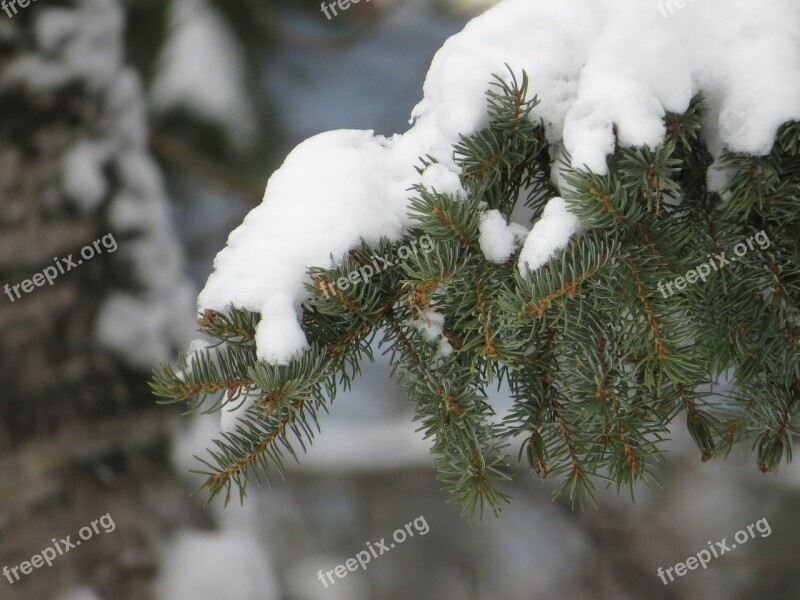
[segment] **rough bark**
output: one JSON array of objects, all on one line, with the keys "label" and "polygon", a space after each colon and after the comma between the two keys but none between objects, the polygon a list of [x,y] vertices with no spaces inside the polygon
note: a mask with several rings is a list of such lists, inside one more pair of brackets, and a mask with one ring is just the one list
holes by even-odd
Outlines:
[{"label": "rough bark", "polygon": [[[105,599],[148,599],[161,541],[176,526],[209,524],[186,495],[186,488],[167,463],[169,412],[155,406],[146,384],[148,373],[98,342],[97,319],[104,303],[112,292],[148,293],[129,256],[105,252],[12,302],[4,292],[0,297],[0,566],[14,567],[52,544],[52,538],[78,537],[78,530],[108,513],[117,525],[113,532],[100,534],[12,585],[0,575],[0,598],[44,600],[79,584],[95,588]],[[145,156],[147,150],[117,136],[109,111],[122,79],[135,77],[120,65],[112,66],[106,79],[72,73],[63,57],[64,47],[72,42],[93,43],[86,10],[103,12],[121,21],[121,7],[115,2],[80,1],[30,5],[11,20],[0,17],[0,286],[18,284],[54,263],[54,257],[66,257],[116,229],[109,212],[126,186],[123,160]],[[69,197],[63,185],[65,155],[81,140],[110,144],[111,150],[102,167],[104,195],[94,204]],[[75,31],[46,39],[36,35],[38,19],[59,12],[79,25]],[[118,244],[147,241],[153,230],[146,219],[141,226],[114,233]],[[56,76],[45,86],[34,79],[48,69]],[[117,34],[122,45],[122,27],[104,36]],[[158,229],[168,228],[162,216]],[[142,210],[152,205],[145,197]]]}]

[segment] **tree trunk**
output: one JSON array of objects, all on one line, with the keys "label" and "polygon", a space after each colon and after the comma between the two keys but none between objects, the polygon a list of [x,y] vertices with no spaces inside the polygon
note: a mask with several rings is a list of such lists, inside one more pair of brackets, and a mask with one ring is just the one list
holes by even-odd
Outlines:
[{"label": "tree trunk", "polygon": [[[143,98],[134,73],[122,65],[123,13],[118,2],[83,0],[51,6],[41,3],[18,9],[18,15],[0,22],[0,287],[0,331],[0,566],[15,567],[69,535],[75,543],[80,530],[108,513],[117,527],[107,534],[103,529],[61,557],[12,583],[0,576],[0,598],[42,600],[79,585],[94,587],[103,598],[146,600],[156,568],[158,544],[173,527],[209,523],[186,496],[186,489],[167,463],[170,418],[148,392],[146,363],[154,364],[186,341],[191,294],[180,268],[182,260],[172,236],[159,174],[147,153]],[[72,255],[77,264],[81,250],[111,233],[120,251],[96,244],[94,256],[27,293],[22,283]],[[141,307],[143,327],[121,320],[119,306]],[[185,320],[174,325],[178,305]]]}]

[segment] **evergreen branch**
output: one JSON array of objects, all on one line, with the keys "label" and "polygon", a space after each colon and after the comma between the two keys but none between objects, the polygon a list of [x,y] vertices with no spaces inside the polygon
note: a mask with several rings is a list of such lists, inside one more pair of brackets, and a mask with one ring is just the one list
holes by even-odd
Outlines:
[{"label": "evergreen branch", "polygon": [[217,449],[208,451],[210,459],[201,461],[209,470],[198,472],[208,476],[202,487],[209,493],[207,504],[225,490],[225,504],[229,503],[233,486],[236,485],[243,502],[251,474],[260,483],[260,471],[271,481],[271,465],[275,466],[283,477],[283,454],[286,450],[296,459],[296,454],[289,438],[290,434],[306,450],[305,440],[312,440],[315,432],[308,424],[310,418],[318,429],[317,411],[325,406],[326,398],[335,396],[335,386],[330,380],[332,375],[331,364],[321,348],[312,348],[299,360],[287,366],[273,366],[258,362],[251,368],[252,378],[263,392],[266,400],[265,409],[249,408],[238,420],[234,432],[221,433],[221,439],[214,440]]},{"label": "evergreen branch", "polygon": [[177,403],[193,398],[198,398],[190,404],[190,411],[196,409],[202,405],[208,395],[219,394],[220,398],[211,410],[216,410],[221,406],[222,398],[234,399],[244,390],[254,384],[249,372],[250,367],[255,361],[255,346],[230,343],[222,349],[207,349],[189,357],[183,353],[179,355],[177,371],[169,364],[162,364],[160,373],[154,373],[150,387],[155,395],[170,399],[165,403]]},{"label": "evergreen branch", "polygon": [[517,283],[517,287],[521,296],[531,298],[523,302],[521,310],[516,314],[520,318],[527,315],[541,320],[549,308],[566,297],[576,297],[581,287],[604,267],[614,251],[605,238],[584,236],[578,239],[567,252],[562,253],[561,260],[557,262],[553,260]]},{"label": "evergreen branch", "polygon": [[717,445],[713,433],[713,429],[710,425],[708,418],[703,412],[698,409],[696,401],[691,398],[683,384],[676,384],[676,390],[682,402],[687,414],[687,427],[693,439],[697,445],[702,451],[702,461],[705,462],[715,457],[717,453]]},{"label": "evergreen branch", "polygon": [[655,353],[657,360],[662,361],[673,352],[665,342],[661,336],[659,323],[653,312],[639,272],[633,258],[628,257],[627,262],[629,266],[636,289],[636,294],[645,316],[649,328],[652,335],[652,339]]},{"label": "evergreen branch", "polygon": [[206,309],[197,321],[201,333],[219,339],[225,343],[250,342],[254,340],[256,327],[260,318],[259,314],[248,310],[232,308],[228,313],[223,313],[210,309]]},{"label": "evergreen branch", "polygon": [[[284,472],[283,458],[313,440],[318,414],[359,372],[364,359],[373,359],[372,342],[379,333],[416,406],[416,417],[432,446],[437,477],[468,515],[488,507],[496,512],[507,498],[496,486],[509,478],[504,450],[510,436],[523,438],[519,450],[536,476],[562,479],[554,493],[568,492],[573,504],[593,497],[598,477],[633,493],[635,482],[647,481],[674,420],[682,414],[704,460],[729,453],[735,442],[752,440],[761,470],[773,471],[790,458],[800,410],[800,226],[797,203],[800,180],[800,122],[783,125],[769,156],[724,155],[720,165],[730,184],[719,193],[708,190],[708,171],[714,160],[704,142],[704,100],[696,95],[685,113],[665,115],[666,140],[655,148],[627,148],[618,142],[603,176],[571,166],[571,158],[562,152],[563,196],[583,227],[570,243],[537,269],[519,271],[518,253],[501,265],[487,260],[480,246],[482,212],[496,208],[508,219],[522,201],[535,223],[548,200],[559,193],[549,178],[554,167],[544,124],[533,117],[539,99],[530,96],[528,77],[511,74],[493,80],[487,93],[487,127],[469,136],[462,136],[453,150],[464,190],[450,196],[421,185],[413,186],[408,215],[414,226],[401,241],[381,240],[375,248],[363,242],[325,267],[311,267],[301,323],[311,349],[288,365],[273,366],[258,361],[254,336],[261,316],[248,310],[204,311],[198,322],[203,333],[219,340],[217,347],[178,358],[177,368],[165,364],[150,384],[156,394],[196,411],[210,395],[217,397],[206,411],[248,403],[232,432],[222,433],[204,464],[209,501],[224,491],[229,502],[234,484],[243,499],[250,479]],[[740,244],[749,234],[749,249],[728,266],[670,295],[657,291],[664,278],[685,273]],[[508,383],[515,405],[499,426],[484,389],[495,378]],[[394,261],[390,268],[378,269],[374,256],[397,258],[400,247],[424,237],[434,241],[431,251]],[[713,397],[699,390],[724,375],[733,375],[731,393]],[[354,271],[377,271],[357,286],[344,285]],[[768,232],[770,245],[756,249],[752,243],[755,232]],[[415,169],[422,176],[437,160],[424,155]]]},{"label": "evergreen branch", "polygon": [[[235,457],[218,471],[209,475],[203,487],[208,490],[209,495],[206,505],[215,497],[224,490],[226,491],[225,505],[230,502],[232,483],[239,487],[242,500],[246,496],[247,472],[253,470],[254,465],[259,464],[264,471],[268,471],[267,463],[263,459],[266,452],[273,447],[275,441],[286,435],[287,428],[292,424],[294,415],[302,410],[307,398],[302,396],[284,415],[264,438],[242,454]],[[220,450],[229,450],[226,446],[218,442]],[[250,426],[257,426],[257,421],[249,421]],[[225,439],[233,439],[232,435]]]}]

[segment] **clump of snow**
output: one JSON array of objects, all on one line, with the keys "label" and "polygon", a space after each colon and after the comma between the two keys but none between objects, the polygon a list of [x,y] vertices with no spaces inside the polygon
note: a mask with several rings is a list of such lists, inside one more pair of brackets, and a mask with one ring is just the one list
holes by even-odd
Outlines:
[{"label": "clump of snow", "polygon": [[445,358],[451,355],[453,351],[453,348],[449,341],[446,337],[442,336],[439,341],[439,344],[437,354],[437,358]]},{"label": "clump of snow", "polygon": [[421,182],[424,186],[441,194],[449,194],[459,196],[465,195],[459,176],[452,168],[448,168],[443,165],[437,163],[431,165],[426,168],[422,175]]},{"label": "clump of snow", "polygon": [[292,300],[288,295],[281,293],[274,293],[262,308],[262,318],[256,336],[256,341],[258,352],[258,357],[273,364],[288,364],[290,359],[299,355],[308,348],[308,343],[297,317],[297,311]]},{"label": "clump of snow", "polygon": [[656,2],[633,0],[568,0],[556,3],[539,0],[506,0],[467,25],[463,32],[448,40],[434,59],[425,86],[425,98],[414,114],[432,114],[444,135],[471,134],[487,124],[483,94],[492,73],[504,73],[506,63],[516,72],[526,70],[541,101],[531,116],[544,119],[551,142],[563,141],[575,167],[586,165],[597,173],[606,173],[605,155],[613,150],[613,126],[624,145],[657,145],[664,137],[664,111],[685,112],[692,95],[702,90],[719,109],[708,120],[719,130],[723,145],[735,151],[758,154],[768,153],[777,127],[800,114],[800,65],[797,61],[800,8],[790,0],[771,2],[767,8],[748,0],[709,0],[693,3],[665,19]]},{"label": "clump of snow", "polygon": [[235,148],[245,150],[255,143],[254,112],[245,88],[245,64],[243,52],[230,28],[217,11],[207,0],[173,0],[170,4],[170,34],[161,55],[152,90],[152,102],[155,110],[162,113],[177,107],[184,107],[197,118],[221,125],[226,131],[229,143]]},{"label": "clump of snow", "polygon": [[528,235],[528,229],[521,225],[514,223],[508,224],[504,216],[497,210],[491,210],[481,214],[479,244],[482,251],[487,260],[494,263],[501,264],[507,261],[516,251],[519,241]]},{"label": "clump of snow", "polygon": [[[364,240],[376,246],[382,237],[398,240],[410,223],[407,215],[408,189],[415,181],[415,165],[420,154],[416,138],[387,138],[373,136],[372,132],[343,130],[321,134],[299,145],[269,180],[263,203],[254,209],[230,236],[226,247],[215,259],[215,268],[198,300],[198,307],[225,310],[231,304],[263,313],[268,309],[273,312],[272,318],[263,320],[257,333],[259,356],[271,356],[270,361],[278,364],[288,362],[300,347],[298,336],[289,336],[284,347],[281,339],[270,340],[262,332],[267,326],[276,331],[291,331],[298,328],[296,312],[276,311],[274,303],[297,306],[307,293],[304,287],[306,268],[313,265],[332,266],[331,255],[340,256]],[[442,160],[452,162],[451,152],[444,143],[440,151]],[[260,347],[265,343],[272,344],[268,351]],[[281,327],[277,325],[278,317],[286,321]],[[272,301],[274,295],[282,296],[280,300]]]},{"label": "clump of snow", "polygon": [[[330,255],[339,256],[363,240],[374,244],[381,236],[397,240],[407,228],[408,189],[421,181],[441,192],[457,192],[459,171],[453,161],[452,144],[488,125],[485,92],[494,74],[510,79],[506,64],[516,73],[526,71],[540,102],[530,117],[543,120],[555,156],[566,156],[574,167],[607,173],[606,156],[614,150],[614,129],[624,146],[655,146],[665,139],[664,117],[667,112],[683,113],[696,93],[703,92],[709,101],[706,125],[709,147],[716,156],[724,148],[757,155],[768,152],[779,124],[800,118],[800,6],[793,0],[772,0],[768,5],[745,0],[708,0],[692,3],[666,18],[655,3],[638,0],[504,0],[449,39],[435,56],[424,85],[424,98],[413,111],[413,127],[405,134],[384,138],[367,131],[337,131],[319,135],[299,145],[268,182],[263,201],[231,235],[198,301],[200,308],[223,310],[233,305],[261,312],[275,294],[287,294],[296,308],[306,296],[307,266],[331,266]],[[557,198],[527,238],[519,269],[534,269],[566,243],[578,224]],[[300,348],[295,336],[284,344],[261,330],[290,331],[296,326],[297,316],[285,310],[260,324],[259,346],[268,343],[270,362],[287,362]],[[420,177],[413,167],[423,155],[437,163]],[[493,246],[489,253],[499,258],[501,248]]]},{"label": "clump of snow", "polygon": [[423,333],[423,338],[428,341],[436,341],[443,335],[445,319],[443,314],[433,309],[426,309],[421,316],[421,317],[413,322],[414,326]]},{"label": "clump of snow", "polygon": [[436,358],[441,359],[446,357],[453,353],[453,348],[444,333],[445,318],[443,314],[431,308],[427,308],[418,318],[411,322],[413,326],[422,333],[423,339],[430,342],[437,342],[437,347]]},{"label": "clump of snow", "polygon": [[520,255],[518,266],[520,273],[524,275],[541,267],[555,254],[560,250],[566,247],[571,237],[577,230],[579,226],[579,221],[568,209],[566,203],[562,198],[557,197],[550,200],[545,207],[541,216],[528,235]]},{"label": "clump of snow", "polygon": [[107,188],[105,175],[103,169],[105,163],[111,154],[111,150],[107,144],[79,141],[66,154],[63,164],[63,188],[66,195],[82,212],[89,213],[96,209],[102,200]]},{"label": "clump of snow", "polygon": [[798,56],[800,21],[800,3],[788,0],[766,4],[740,0],[725,2],[718,0],[710,2],[697,2],[687,11],[677,11],[674,18],[680,41],[691,49],[689,54],[695,83],[705,94],[713,111],[708,120],[711,151],[716,154],[717,149],[725,147],[735,152],[763,155],[771,150],[776,129],[784,122],[797,118],[800,110],[800,62]]}]

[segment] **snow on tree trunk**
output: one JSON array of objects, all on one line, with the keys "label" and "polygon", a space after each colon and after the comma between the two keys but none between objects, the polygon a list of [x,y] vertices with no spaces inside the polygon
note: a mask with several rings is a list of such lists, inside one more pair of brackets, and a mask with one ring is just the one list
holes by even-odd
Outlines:
[{"label": "snow on tree trunk", "polygon": [[[4,582],[2,598],[43,598],[78,583],[94,585],[105,598],[147,599],[156,563],[155,542],[174,526],[202,522],[168,468],[165,453],[169,421],[154,406],[143,376],[178,345],[186,343],[193,328],[192,289],[183,274],[183,259],[173,234],[159,171],[148,152],[144,102],[137,75],[123,64],[123,7],[118,1],[78,0],[53,6],[39,2],[0,22],[0,285],[10,284],[11,294],[0,297],[0,464],[1,564],[16,565],[40,551],[52,537],[75,532],[109,512],[118,528],[75,551],[56,568],[40,570],[12,586]],[[30,291],[12,288],[43,272],[52,278]]]}]

